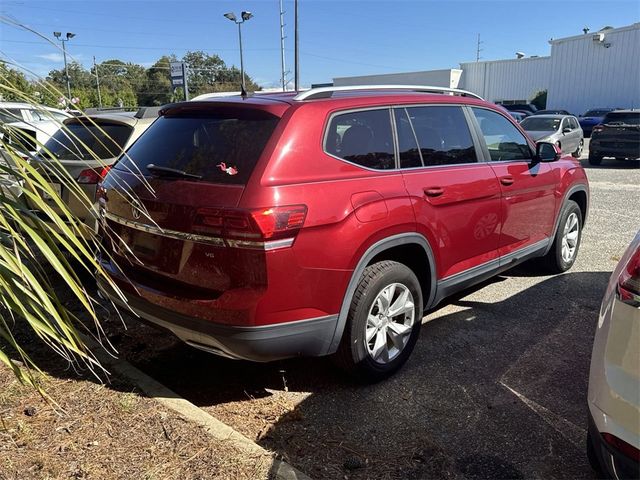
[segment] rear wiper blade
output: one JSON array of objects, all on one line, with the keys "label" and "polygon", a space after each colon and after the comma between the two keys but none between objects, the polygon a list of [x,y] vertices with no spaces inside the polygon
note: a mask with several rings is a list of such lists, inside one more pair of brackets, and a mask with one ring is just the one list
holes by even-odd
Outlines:
[{"label": "rear wiper blade", "polygon": [[191,174],[181,170],[168,167],[158,166],[151,164],[146,165],[147,170],[160,176],[171,176],[201,180],[203,177],[199,175]]}]

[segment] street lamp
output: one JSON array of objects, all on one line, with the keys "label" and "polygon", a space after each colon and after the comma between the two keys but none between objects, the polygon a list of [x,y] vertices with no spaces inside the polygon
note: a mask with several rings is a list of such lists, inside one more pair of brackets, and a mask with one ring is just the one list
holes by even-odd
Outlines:
[{"label": "street lamp", "polygon": [[66,32],[66,39],[61,38],[61,32],[53,32],[54,36],[62,43],[63,50],[63,54],[65,70],[66,83],[69,102],[71,98],[70,82],[67,63],[65,43],[75,36],[75,34],[70,32]]},{"label": "street lamp", "polygon": [[238,25],[240,56],[241,78],[241,90],[243,95],[247,94],[246,93],[245,77],[244,73],[243,54],[241,28],[241,24],[253,17],[253,14],[247,11],[241,11],[241,19],[243,20],[238,20],[234,13],[231,12],[224,14],[224,17],[232,21]]}]

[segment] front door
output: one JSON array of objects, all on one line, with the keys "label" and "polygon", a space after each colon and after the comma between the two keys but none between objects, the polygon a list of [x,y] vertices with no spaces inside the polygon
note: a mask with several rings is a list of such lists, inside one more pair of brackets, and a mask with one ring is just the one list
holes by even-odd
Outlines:
[{"label": "front door", "polygon": [[472,108],[473,115],[476,120],[481,135],[485,141],[484,155],[490,160],[490,165],[498,179],[502,198],[501,214],[502,220],[498,252],[501,257],[527,247],[540,246],[552,236],[556,200],[555,189],[559,182],[559,174],[552,164],[533,161],[534,152],[523,134],[504,116],[492,110],[481,108]]}]

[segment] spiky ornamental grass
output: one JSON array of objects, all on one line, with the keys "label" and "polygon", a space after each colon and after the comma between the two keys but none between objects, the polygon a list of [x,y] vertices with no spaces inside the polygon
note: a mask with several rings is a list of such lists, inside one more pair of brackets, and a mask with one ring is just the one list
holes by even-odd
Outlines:
[{"label": "spiky ornamental grass", "polygon": [[[53,155],[47,155],[46,169],[35,168],[38,158],[26,152],[28,142],[34,142],[24,136],[24,131],[9,124],[1,124],[0,131],[2,137],[0,149],[0,336],[20,358],[21,362],[12,361],[8,352],[0,345],[0,361],[7,365],[21,382],[31,385],[45,395],[34,374],[40,369],[13,335],[19,323],[25,323],[42,342],[76,367],[87,369],[101,379],[106,372],[83,340],[81,333],[89,334],[110,352],[116,352],[106,339],[100,324],[99,305],[82,283],[81,274],[92,276],[119,292],[96,259],[96,253],[109,254],[101,249],[95,233],[74,216],[52,187],[51,182],[58,183],[88,209],[92,209],[93,203]],[[49,111],[39,106],[25,93],[20,91],[5,78],[0,77],[0,93],[10,94],[38,108],[43,116],[55,121]],[[65,289],[71,293],[79,307],[74,314],[58,297],[60,291]],[[54,86],[42,83],[54,94],[64,96]],[[47,149],[36,141],[40,153],[47,154]],[[61,122],[58,127],[64,129],[69,137],[74,136]],[[91,153],[90,149],[76,137],[75,140]]]}]

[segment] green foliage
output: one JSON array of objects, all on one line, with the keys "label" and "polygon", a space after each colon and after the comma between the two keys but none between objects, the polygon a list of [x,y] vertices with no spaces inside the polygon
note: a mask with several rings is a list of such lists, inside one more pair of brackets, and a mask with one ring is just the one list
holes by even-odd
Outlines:
[{"label": "green foliage", "polygon": [[[203,93],[230,91],[240,91],[241,77],[239,69],[234,66],[229,68],[218,55],[211,55],[202,51],[191,51],[186,53],[181,60],[174,55],[166,55],[161,57],[149,68],[133,63],[115,59],[106,60],[87,71],[79,62],[70,62],[68,66],[72,97],[79,98],[79,108],[99,107],[99,100],[97,92],[96,71],[98,75],[102,103],[102,107],[117,107],[156,106],[184,99],[182,89],[174,90],[171,84],[169,72],[170,62],[183,61],[188,64],[189,93],[192,98]],[[47,80],[57,91],[66,92],[66,85],[64,68],[50,71]],[[51,95],[42,96],[42,103],[52,106],[58,106],[59,97]],[[261,88],[245,73],[247,91],[255,91]],[[21,73],[16,71],[24,79],[23,86],[25,93],[33,90],[35,83],[27,81]]]},{"label": "green foliage", "polygon": [[[96,258],[96,254],[101,248],[93,232],[74,216],[52,187],[50,182],[60,183],[76,201],[90,209],[93,202],[52,155],[44,170],[20,154],[20,130],[3,123],[0,128],[4,135],[0,141],[0,311],[0,337],[20,359],[20,364],[11,360],[9,351],[0,344],[0,361],[12,369],[18,379],[39,389],[34,372],[38,368],[13,334],[19,324],[27,325],[43,343],[76,365],[82,364],[95,373],[101,371],[100,365],[86,345],[81,332],[97,338],[103,338],[97,307],[98,303],[88,292],[82,280],[82,274],[95,277],[118,291]],[[19,90],[23,85],[19,79],[12,83],[4,77],[0,81],[0,92],[4,97],[30,103],[38,109],[36,99],[25,94]],[[65,291],[79,307],[72,312],[60,298],[60,291]],[[54,86],[41,82],[38,87],[49,95],[54,96],[59,93]],[[41,115],[48,115],[46,110],[40,109]],[[86,323],[80,321],[80,316],[90,321]],[[6,143],[10,136],[14,141]]]},{"label": "green foliage", "polygon": [[547,98],[547,90],[543,90],[536,93],[531,101],[532,104],[536,106],[539,110],[544,109],[546,108]]}]

